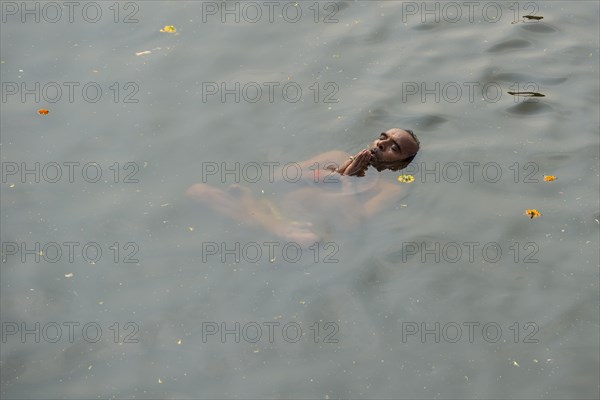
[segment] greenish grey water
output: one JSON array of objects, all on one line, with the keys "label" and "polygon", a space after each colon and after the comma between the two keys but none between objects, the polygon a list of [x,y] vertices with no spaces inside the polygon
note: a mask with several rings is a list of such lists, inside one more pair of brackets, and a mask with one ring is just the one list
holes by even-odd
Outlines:
[{"label": "greenish grey water", "polygon": [[[95,162],[102,166],[103,180],[89,184],[78,175],[74,182],[36,183],[10,175],[1,185],[1,230],[3,243],[95,242],[103,249],[102,259],[91,265],[78,252],[74,261],[36,262],[32,256],[2,254],[0,298],[3,330],[8,324],[98,323],[103,335],[96,344],[83,339],[78,329],[74,339],[35,343],[34,336],[7,335],[0,348],[2,398],[338,398],[599,398],[599,351],[599,113],[598,2],[537,2],[542,21],[513,23],[511,3],[502,3],[503,17],[493,24],[477,13],[474,20],[423,22],[396,1],[321,3],[318,24],[313,21],[314,2],[298,3],[305,14],[297,23],[286,22],[277,12],[274,22],[221,22],[217,16],[203,15],[201,2],[136,2],[138,23],[114,23],[109,3],[102,3],[103,18],[93,25],[76,16],[74,23],[22,22],[10,15],[1,25],[1,82],[97,82],[105,93],[97,104],[83,100],[48,102],[10,96],[1,103],[1,162],[6,163]],[[325,248],[316,263],[308,250],[298,263],[263,258],[256,263],[211,257],[203,261],[202,243],[239,243],[278,241],[271,234],[224,219],[183,196],[188,186],[199,181],[206,162],[295,162],[332,149],[356,153],[381,131],[396,126],[414,129],[423,146],[410,171],[416,177],[403,198],[350,233],[326,214],[321,217],[338,249],[335,263],[324,263]],[[304,92],[295,104],[275,95],[274,101],[203,100],[203,82],[298,83]],[[405,243],[441,243],[499,243],[503,255],[496,263],[477,253],[471,262],[465,253],[458,262],[410,255]],[[202,342],[203,322],[226,322],[230,328],[235,324],[280,322],[272,343],[264,336],[256,343],[212,336]],[[464,176],[455,183],[423,174],[413,166],[498,163],[503,177],[494,184],[477,169],[472,183]],[[408,95],[407,84],[435,86],[493,83],[503,90],[497,102],[476,90],[474,99],[462,98]],[[462,327],[463,336],[453,344],[451,330],[437,342],[434,334],[402,337],[402,327],[436,324]],[[337,84],[336,103],[314,102],[312,85]],[[314,340],[314,323],[338,327],[333,344]],[[282,339],[280,328],[287,323],[299,323],[305,335],[295,344]],[[502,328],[498,341],[482,339],[481,327],[488,322]],[[138,164],[137,183],[123,183],[126,162]],[[127,321],[138,326],[137,343],[123,343]],[[127,242],[136,243],[138,263],[123,263]],[[515,98],[505,92],[533,90],[547,95],[542,98]],[[124,103],[128,81],[138,86],[137,103]],[[244,184],[256,192],[273,190],[265,180]],[[530,242],[535,246],[537,263],[525,262]],[[531,220],[522,213],[537,208],[543,217]],[[472,342],[465,323],[479,323]],[[114,323],[121,325],[120,344],[113,340]],[[161,27],[173,24],[178,35],[158,32]],[[116,241],[121,249],[116,264],[110,246]],[[326,12],[333,10],[336,23],[322,23]],[[108,167],[119,162],[119,183]],[[112,99],[114,82],[121,86],[118,101]],[[542,175],[557,175],[556,182],[543,182]],[[537,183],[527,181],[531,163]],[[37,116],[38,108],[50,109],[49,116]],[[520,15],[526,14],[528,3],[520,2]]]}]

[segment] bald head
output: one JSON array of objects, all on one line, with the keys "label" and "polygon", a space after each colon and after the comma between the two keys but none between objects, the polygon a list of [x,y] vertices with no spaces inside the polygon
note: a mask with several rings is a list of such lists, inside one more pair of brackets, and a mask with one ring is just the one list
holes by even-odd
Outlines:
[{"label": "bald head", "polygon": [[404,168],[411,162],[419,150],[421,144],[412,131],[398,128],[392,128],[380,134],[379,138],[372,143],[371,150],[373,157],[371,164],[379,171],[386,169],[397,170]]}]

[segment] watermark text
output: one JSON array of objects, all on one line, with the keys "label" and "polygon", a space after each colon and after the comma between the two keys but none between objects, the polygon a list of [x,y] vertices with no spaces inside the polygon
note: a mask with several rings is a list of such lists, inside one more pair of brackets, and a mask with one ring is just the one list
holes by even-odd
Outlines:
[{"label": "watermark text", "polygon": [[311,21],[315,23],[338,23],[339,21],[336,17],[340,8],[339,3],[333,2],[299,2],[259,1],[202,1],[202,22],[237,23],[249,23],[253,24],[262,22],[273,23],[277,21],[282,21],[286,23],[297,23],[303,20]]},{"label": "watermark text", "polygon": [[101,181],[104,176],[104,182],[111,183],[139,183],[139,179],[135,177],[140,169],[139,165],[134,162],[127,162],[123,163],[115,162],[113,164],[103,166],[97,162],[88,162],[84,163],[76,161],[72,161],[58,162],[54,161],[41,163],[39,162],[19,162],[7,161],[0,163],[1,169],[1,179],[2,183],[42,183],[73,183],[77,182],[96,183]]},{"label": "watermark text", "polygon": [[17,260],[23,263],[31,262],[40,263],[49,263],[54,264],[59,262],[72,264],[81,260],[89,264],[95,264],[100,262],[104,255],[107,259],[116,264],[121,263],[139,263],[140,261],[136,256],[139,251],[139,245],[135,242],[127,242],[123,243],[115,242],[109,245],[102,245],[96,242],[89,242],[67,241],[61,243],[55,242],[37,242],[29,243],[23,242],[3,241],[1,244],[1,259],[3,264],[11,260]]},{"label": "watermark text", "polygon": [[97,103],[105,98],[115,103],[135,104],[141,101],[136,97],[140,89],[139,84],[135,82],[114,82],[107,86],[94,81],[82,82],[71,81],[65,82],[47,82],[3,81],[1,84],[1,93],[2,103],[13,101],[41,103],[43,102],[52,104],[62,102],[74,103],[82,101],[88,103]]},{"label": "watermark text", "polygon": [[401,339],[402,343],[414,342],[431,343],[455,343],[459,342],[464,343],[474,343],[478,341],[490,343],[496,343],[502,340],[511,341],[514,343],[539,343],[539,339],[535,337],[539,330],[539,326],[533,322],[527,322],[523,323],[515,322],[509,326],[505,325],[503,330],[503,325],[497,322],[464,322],[460,323],[456,322],[401,322]]},{"label": "watermark text", "polygon": [[103,21],[107,21],[115,23],[136,23],[140,21],[137,18],[139,10],[139,6],[137,2],[127,1],[111,2],[97,1],[87,1],[83,2],[77,1],[22,1],[18,2],[14,1],[1,1],[1,19],[2,23],[12,22],[29,23],[67,23],[84,22],[94,24]]},{"label": "watermark text", "polygon": [[540,263],[536,256],[539,251],[539,245],[534,242],[512,242],[503,249],[500,243],[496,242],[488,242],[484,243],[475,241],[459,242],[452,241],[443,243],[437,242],[426,242],[402,242],[402,262],[406,262],[416,257],[423,263],[438,263],[442,262],[451,263],[472,263],[479,262],[496,263],[500,262],[503,257],[507,257],[515,263]]},{"label": "watermark text", "polygon": [[269,321],[260,323],[256,322],[249,322],[243,323],[237,322],[202,322],[202,342],[239,343],[242,341],[246,343],[254,343],[263,342],[273,343],[279,340],[289,343],[297,343],[303,339],[308,339],[315,343],[339,343],[339,325],[335,322],[316,321],[308,326],[308,332],[302,329],[302,323],[294,322],[282,323],[278,321]]},{"label": "watermark text", "polygon": [[133,322],[129,322],[123,323],[115,322],[110,325],[103,325],[97,322],[77,322],[73,321],[55,322],[36,322],[32,323],[8,321],[1,322],[1,342],[6,343],[12,340],[17,340],[23,343],[73,343],[77,340],[82,340],[89,343],[98,343],[102,338],[103,334],[108,336],[115,343],[138,343],[139,324]]},{"label": "watermark text", "polygon": [[309,85],[302,85],[295,81],[277,82],[202,82],[202,102],[231,103],[273,103],[281,100],[288,103],[296,103],[303,100],[308,100],[317,103],[338,103],[339,99],[335,96],[339,93],[339,85],[334,82],[315,82]]},{"label": "watermark text", "polygon": [[222,263],[231,262],[240,263],[241,261],[254,264],[261,262],[274,262],[281,259],[289,263],[297,263],[303,260],[308,262],[321,263],[337,263],[340,261],[335,257],[339,250],[339,245],[334,242],[316,242],[308,246],[291,241],[283,243],[275,242],[235,242],[231,243],[221,242],[203,242],[201,247],[202,249],[202,262],[205,263],[209,261],[218,260]]}]

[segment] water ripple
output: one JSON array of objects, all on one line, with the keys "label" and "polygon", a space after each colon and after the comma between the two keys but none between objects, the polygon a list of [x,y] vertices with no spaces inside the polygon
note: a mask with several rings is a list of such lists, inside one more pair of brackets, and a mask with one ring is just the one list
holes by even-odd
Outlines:
[{"label": "water ripple", "polygon": [[506,52],[531,46],[531,44],[529,41],[522,39],[512,39],[497,44],[488,49],[487,52],[495,53],[500,52]]},{"label": "water ripple", "polygon": [[506,109],[506,111],[512,114],[525,115],[531,115],[543,113],[548,112],[552,110],[551,106],[545,103],[539,102],[531,102],[525,101],[513,106]]}]

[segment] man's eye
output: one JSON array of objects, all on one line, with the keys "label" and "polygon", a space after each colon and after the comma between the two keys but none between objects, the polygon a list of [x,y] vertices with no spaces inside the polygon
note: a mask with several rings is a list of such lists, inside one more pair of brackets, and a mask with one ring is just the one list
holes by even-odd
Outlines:
[{"label": "man's eye", "polygon": [[381,139],[385,139],[387,137],[385,133],[381,133],[379,138]]},{"label": "man's eye", "polygon": [[399,151],[399,148],[395,145],[393,145],[392,148],[393,151]]}]

